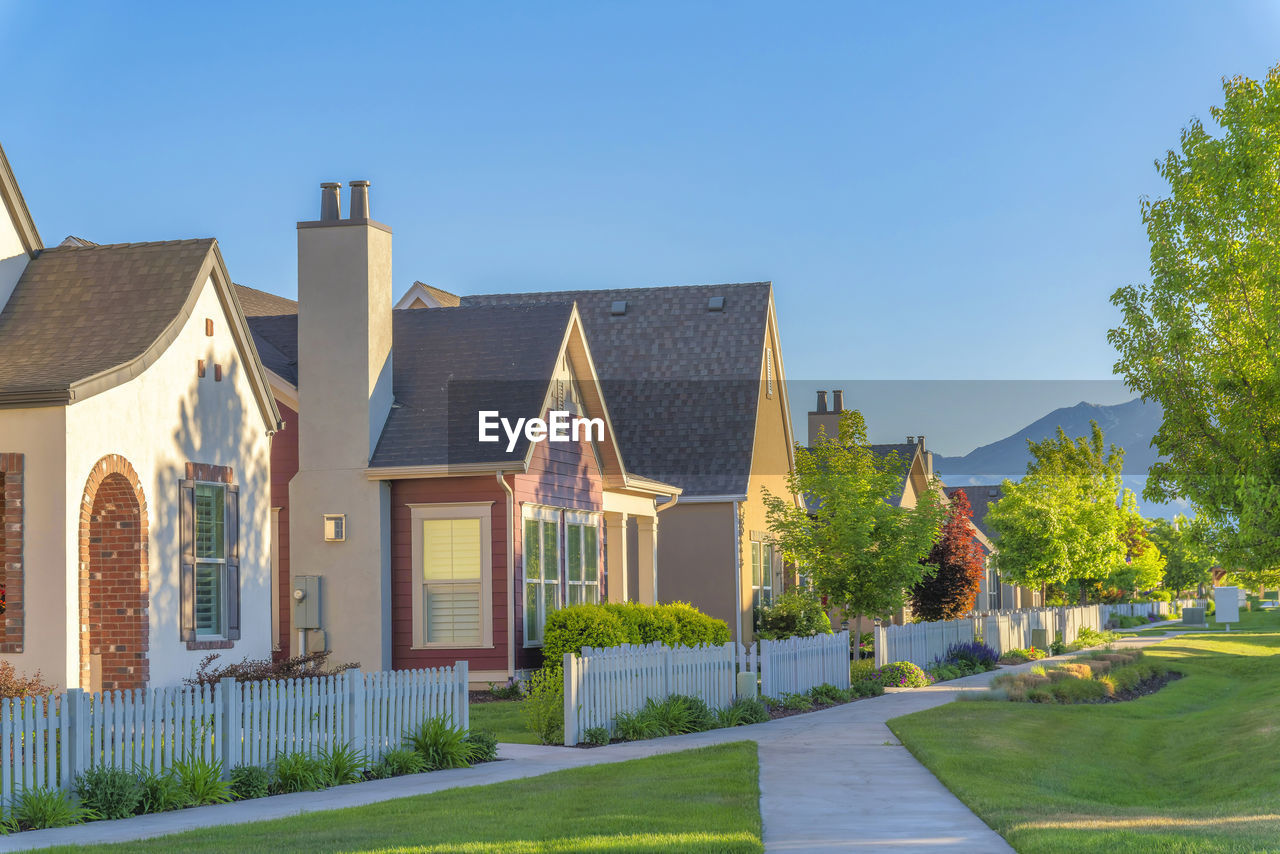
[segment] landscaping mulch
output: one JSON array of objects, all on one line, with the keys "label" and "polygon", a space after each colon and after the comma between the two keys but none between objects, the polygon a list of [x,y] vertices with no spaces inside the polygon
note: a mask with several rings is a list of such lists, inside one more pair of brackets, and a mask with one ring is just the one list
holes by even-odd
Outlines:
[{"label": "landscaping mulch", "polygon": [[490,691],[486,689],[484,690],[472,690],[468,692],[470,704],[501,702],[517,702],[517,699],[500,697],[496,696]]},{"label": "landscaping mulch", "polygon": [[1108,703],[1125,702],[1154,694],[1166,685],[1181,678],[1183,674],[1176,671],[1170,671],[1143,681],[1130,691],[1118,692],[1113,696],[1105,698],[1099,702]]}]

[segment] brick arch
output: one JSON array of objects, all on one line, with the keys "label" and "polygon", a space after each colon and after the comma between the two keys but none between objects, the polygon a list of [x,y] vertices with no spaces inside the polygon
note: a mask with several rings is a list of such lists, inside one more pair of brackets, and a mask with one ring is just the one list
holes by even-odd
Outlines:
[{"label": "brick arch", "polygon": [[123,457],[111,453],[98,461],[90,472],[82,495],[79,524],[79,586],[80,684],[86,690],[125,690],[145,687],[149,677],[149,628],[148,509],[141,483],[131,464]]}]

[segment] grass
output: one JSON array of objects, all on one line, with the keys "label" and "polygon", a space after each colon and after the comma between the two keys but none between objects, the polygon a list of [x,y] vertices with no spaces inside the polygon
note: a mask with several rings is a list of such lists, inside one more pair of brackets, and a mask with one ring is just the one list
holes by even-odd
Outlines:
[{"label": "grass", "polygon": [[527,728],[523,714],[524,701],[493,701],[495,702],[472,703],[469,710],[470,728],[474,730],[488,730],[495,734],[499,742],[512,743],[537,744],[538,740]]},{"label": "grass", "polygon": [[[1280,631],[1280,611],[1240,611],[1240,621],[1231,624],[1230,632],[1267,632]],[[1154,629],[1142,629],[1135,631],[1119,630],[1119,634],[1127,636],[1131,635],[1144,636],[1160,635],[1170,631],[1188,631],[1197,633],[1226,631],[1225,624],[1218,623],[1213,615],[1206,618],[1207,628],[1187,628],[1177,624]]]},{"label": "grass", "polygon": [[1147,648],[1148,658],[1162,660],[1186,676],[1153,695],[1119,704],[1071,706],[1004,703],[955,703],[889,721],[890,728],[910,751],[981,817],[1021,852],[1113,852],[1122,851],[1203,852],[1280,851],[1280,750],[1276,749],[1280,715],[1280,618],[1267,631],[1258,623],[1247,633],[1184,635]]},{"label": "grass", "polygon": [[48,850],[68,852],[163,852],[167,854],[236,851],[270,851],[274,854],[351,851],[439,853],[526,852],[660,852],[665,853],[762,852],[757,753],[754,742],[737,742],[661,756],[562,771],[524,780],[452,790],[369,805],[251,824],[206,829],[131,843]]}]

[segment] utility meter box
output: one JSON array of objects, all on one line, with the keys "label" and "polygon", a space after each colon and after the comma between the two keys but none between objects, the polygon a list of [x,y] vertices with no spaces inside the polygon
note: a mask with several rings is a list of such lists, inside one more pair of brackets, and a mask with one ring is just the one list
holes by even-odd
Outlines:
[{"label": "utility meter box", "polygon": [[1031,630],[1031,641],[1034,648],[1046,651],[1050,650],[1050,641],[1047,629],[1037,628]]},{"label": "utility meter box", "polygon": [[1238,623],[1240,603],[1239,589],[1234,586],[1214,587],[1215,615],[1216,621],[1220,623]]},{"label": "utility meter box", "polygon": [[320,628],[320,598],[321,576],[295,576],[293,580],[293,629],[298,630],[311,630]]}]

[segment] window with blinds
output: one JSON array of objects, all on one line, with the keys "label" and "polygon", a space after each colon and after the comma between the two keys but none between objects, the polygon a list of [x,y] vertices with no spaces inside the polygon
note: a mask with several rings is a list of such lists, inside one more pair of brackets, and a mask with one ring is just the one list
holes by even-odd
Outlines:
[{"label": "window with blinds", "polygon": [[480,644],[482,627],[482,526],[479,518],[427,519],[422,521],[422,586],[423,642],[433,644],[472,646]]},{"label": "window with blinds", "polygon": [[194,496],[195,524],[194,538],[196,563],[194,600],[195,633],[198,637],[222,636],[224,632],[224,577],[226,561],[226,527],[225,523],[226,489],[220,484],[196,483]]}]

